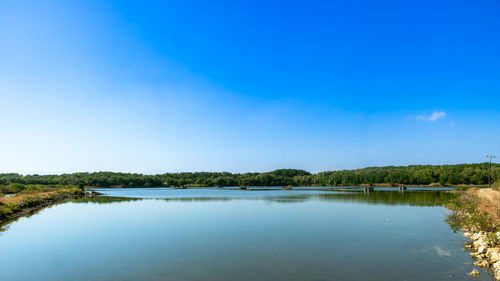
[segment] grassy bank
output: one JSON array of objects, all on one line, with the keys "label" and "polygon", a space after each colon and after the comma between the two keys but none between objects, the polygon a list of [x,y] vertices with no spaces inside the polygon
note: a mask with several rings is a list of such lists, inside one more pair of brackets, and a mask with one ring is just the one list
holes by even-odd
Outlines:
[{"label": "grassy bank", "polygon": [[500,205],[500,192],[492,189],[469,189],[460,196],[448,203],[447,207],[454,212],[448,217],[448,221],[454,230],[463,229],[468,230],[468,229],[487,232],[495,232],[500,230]]},{"label": "grassy bank", "polygon": [[54,186],[32,185],[25,186],[21,185],[12,186],[8,185],[6,186],[0,186],[0,191],[3,191],[8,194],[17,193],[13,196],[8,197],[3,195],[0,198],[0,223],[23,215],[35,210],[66,199],[84,196],[84,192],[83,189],[71,186]]}]

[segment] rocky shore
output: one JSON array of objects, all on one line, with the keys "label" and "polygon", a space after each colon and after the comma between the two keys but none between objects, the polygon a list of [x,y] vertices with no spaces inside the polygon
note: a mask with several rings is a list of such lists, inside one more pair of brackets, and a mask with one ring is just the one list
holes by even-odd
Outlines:
[{"label": "rocky shore", "polygon": [[[467,243],[464,247],[471,249],[471,255],[476,261],[473,265],[490,270],[496,280],[500,280],[500,247],[496,246],[492,246],[491,241],[494,235],[498,241],[500,238],[500,232],[493,233],[489,233],[481,231],[475,232],[473,229],[464,233],[464,236],[471,239],[471,243]],[[478,275],[478,270],[474,270],[470,273],[473,275]]]}]

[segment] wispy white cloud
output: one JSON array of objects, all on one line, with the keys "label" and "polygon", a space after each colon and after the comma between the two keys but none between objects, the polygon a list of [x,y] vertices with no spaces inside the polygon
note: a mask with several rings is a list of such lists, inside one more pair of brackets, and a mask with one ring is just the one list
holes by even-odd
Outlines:
[{"label": "wispy white cloud", "polygon": [[446,116],[446,112],[440,111],[434,111],[431,115],[427,116],[423,115],[416,116],[416,119],[419,120],[427,121],[432,122],[436,121],[445,117]]}]

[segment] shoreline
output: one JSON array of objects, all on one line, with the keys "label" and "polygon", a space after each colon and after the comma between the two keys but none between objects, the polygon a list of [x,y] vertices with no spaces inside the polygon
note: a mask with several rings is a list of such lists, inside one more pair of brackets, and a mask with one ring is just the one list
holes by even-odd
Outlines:
[{"label": "shoreline", "polygon": [[[293,187],[302,187],[335,188],[358,187],[388,188],[396,188],[400,186],[403,186],[411,188],[454,188],[458,187],[471,188],[486,188],[488,185],[466,185],[462,184],[452,185],[414,185],[398,184],[394,185],[388,184],[376,184],[372,185],[366,184],[360,184],[358,185],[338,185],[334,186],[326,185],[293,185]],[[187,185],[185,186],[147,186],[149,187],[141,186],[109,186],[105,187],[101,186],[85,186],[85,189],[110,189],[133,188],[196,188],[213,188],[236,187],[241,187],[236,185],[224,186],[213,186],[191,185]],[[247,186],[248,188],[271,187],[284,187],[284,185],[264,185],[260,186]]]},{"label": "shoreline", "polygon": [[[454,229],[464,231],[463,235],[471,241],[464,243],[464,248],[471,250],[470,254],[475,261],[474,266],[486,269],[490,272],[495,280],[500,280],[500,192],[489,188],[478,190],[479,189],[462,192],[462,196],[454,202],[449,204],[448,208],[452,210],[452,215],[449,216],[447,220]],[[472,269],[471,276],[479,276],[477,269]]]},{"label": "shoreline", "polygon": [[82,190],[66,189],[65,190],[37,193],[17,195],[9,197],[0,198],[0,227],[23,216],[29,215],[49,206],[61,203],[74,198],[84,197],[85,195]]},{"label": "shoreline", "polygon": [[[464,237],[468,238],[472,241],[465,244],[464,247],[471,250],[470,256],[476,260],[473,265],[482,268],[489,270],[495,279],[496,280],[500,280],[500,245],[490,246],[488,243],[490,233],[486,232],[473,230],[472,229],[464,233]],[[473,269],[471,273],[473,275],[477,274],[477,270]],[[494,235],[498,235],[496,232]]]}]

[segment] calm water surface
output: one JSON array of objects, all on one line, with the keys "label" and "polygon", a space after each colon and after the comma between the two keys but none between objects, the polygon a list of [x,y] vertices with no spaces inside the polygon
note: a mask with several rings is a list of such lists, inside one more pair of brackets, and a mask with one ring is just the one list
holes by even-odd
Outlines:
[{"label": "calm water surface", "polygon": [[440,205],[451,195],[441,192],[410,191],[402,194],[394,191],[376,191],[371,193],[306,190],[283,191],[279,190],[191,189],[185,190],[167,189],[122,189],[104,190],[110,196],[65,203],[45,209],[29,217],[22,218],[5,227],[0,234],[0,280],[215,280],[383,280],[492,280],[484,270],[478,279],[466,274],[472,270],[472,259],[462,246],[465,241],[462,233],[453,233],[444,221],[447,210]]}]

